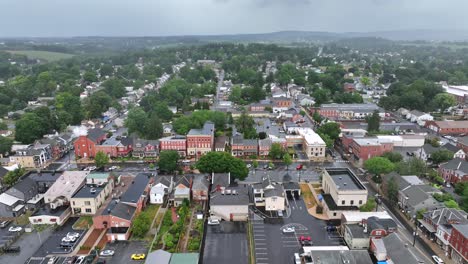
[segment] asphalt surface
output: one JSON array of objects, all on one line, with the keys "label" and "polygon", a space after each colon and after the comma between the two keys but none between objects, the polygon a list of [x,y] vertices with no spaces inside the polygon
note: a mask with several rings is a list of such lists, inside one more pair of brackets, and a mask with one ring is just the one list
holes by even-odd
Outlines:
[{"label": "asphalt surface", "polygon": [[[343,240],[336,234],[326,232],[326,222],[315,218],[308,214],[304,201],[300,198],[298,199],[288,199],[289,205],[288,213],[282,218],[266,218],[262,221],[256,220],[252,221],[255,246],[254,250],[257,264],[277,264],[292,263],[294,253],[297,253],[301,247],[299,240],[300,236],[311,237],[314,246],[336,246],[344,244]],[[286,227],[295,227],[295,233],[285,234],[281,230]]]},{"label": "asphalt surface", "polygon": [[53,232],[52,228],[48,228],[40,232],[27,233],[23,233],[15,243],[13,243],[13,246],[20,246],[21,250],[19,254],[5,254],[0,256],[0,263],[11,263],[9,264],[18,263],[26,263],[29,258],[38,250],[43,242],[48,239]]},{"label": "asphalt surface", "polygon": [[145,242],[139,241],[119,241],[115,242],[106,244],[105,250],[110,249],[115,251],[114,256],[110,257],[100,257],[101,259],[105,259],[106,263],[119,264],[127,264],[140,263],[144,263],[144,260],[131,260],[131,255],[137,253],[147,253],[147,246]]},{"label": "asphalt surface", "polygon": [[219,225],[213,226],[207,226],[203,260],[202,264],[245,264],[249,263],[248,259],[249,253],[247,242],[247,234],[246,223],[238,222],[223,222]]}]

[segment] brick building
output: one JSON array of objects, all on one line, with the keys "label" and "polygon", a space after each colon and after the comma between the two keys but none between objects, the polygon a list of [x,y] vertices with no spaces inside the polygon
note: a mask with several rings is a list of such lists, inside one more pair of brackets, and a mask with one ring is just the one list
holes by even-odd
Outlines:
[{"label": "brick building", "polygon": [[203,129],[191,129],[187,135],[187,155],[191,157],[198,157],[207,153],[213,151],[214,145],[214,132],[215,130],[214,123],[209,121],[204,124]]},{"label": "brick building", "polygon": [[453,261],[457,264],[461,264],[468,263],[468,225],[464,224],[456,224],[452,226],[452,233],[450,239],[450,243],[451,251],[450,255]]},{"label": "brick building", "polygon": [[88,130],[87,135],[82,135],[76,140],[74,144],[75,156],[78,157],[95,157],[96,153],[97,153],[96,146],[100,144],[105,140],[107,135],[104,131],[99,128],[96,128]]},{"label": "brick building", "polygon": [[186,156],[187,146],[186,138],[185,136],[175,135],[177,136],[172,136],[159,139],[160,145],[160,150],[163,151],[170,150],[174,150],[178,152],[180,156],[184,157]]},{"label": "brick building", "polygon": [[434,131],[439,134],[444,135],[452,135],[468,133],[468,121],[427,121],[425,127],[426,127]]},{"label": "brick building", "polygon": [[385,139],[371,138],[354,138],[350,146],[349,151],[351,152],[354,159],[359,162],[364,162],[369,159],[378,156],[380,156],[385,153],[393,151],[393,142]]},{"label": "brick building", "polygon": [[456,158],[452,160],[451,160],[446,163],[440,165],[438,169],[439,172],[446,182],[450,182],[450,183],[454,184],[458,182],[463,182],[468,181],[468,162],[462,159]]}]

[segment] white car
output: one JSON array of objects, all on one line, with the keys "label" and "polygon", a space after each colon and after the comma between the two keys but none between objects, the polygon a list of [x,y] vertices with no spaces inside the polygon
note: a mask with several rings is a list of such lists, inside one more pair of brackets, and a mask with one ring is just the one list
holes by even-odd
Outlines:
[{"label": "white car", "polygon": [[435,262],[435,263],[442,264],[445,262],[439,257],[435,255],[433,255],[432,258]]},{"label": "white car", "polygon": [[113,256],[115,252],[114,250],[104,250],[100,252],[100,256]]},{"label": "white car", "polygon": [[294,253],[294,263],[297,264],[302,264],[301,262],[301,258],[299,254],[300,253]]},{"label": "white car", "polygon": [[208,225],[219,225],[220,223],[221,222],[217,219],[210,219],[212,218],[208,219]]},{"label": "white car", "polygon": [[72,237],[76,239],[80,237],[80,234],[77,232],[68,232],[66,235],[66,237],[71,238],[72,238]]},{"label": "white car", "polygon": [[48,260],[47,264],[55,264],[57,261],[58,260],[57,257],[52,257]]},{"label": "white car", "polygon": [[22,231],[22,227],[16,226],[12,226],[7,230],[10,232],[18,232]]},{"label": "white car", "polygon": [[251,164],[247,164],[246,167],[250,169],[252,166]]},{"label": "white car", "polygon": [[85,257],[86,256],[79,256],[75,263],[76,264],[80,264],[84,263]]},{"label": "white car", "polygon": [[65,237],[63,237],[62,240],[63,243],[74,243],[76,241],[76,237],[70,236],[71,237],[67,236]]},{"label": "white car", "polygon": [[287,228],[283,228],[282,231],[284,233],[293,233],[295,232],[295,228],[293,227],[285,227]]}]

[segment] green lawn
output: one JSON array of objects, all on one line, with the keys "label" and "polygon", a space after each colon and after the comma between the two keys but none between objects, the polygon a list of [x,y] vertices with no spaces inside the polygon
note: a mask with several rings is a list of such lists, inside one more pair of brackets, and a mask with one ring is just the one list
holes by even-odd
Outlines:
[{"label": "green lawn", "polygon": [[70,58],[74,56],[73,54],[62,53],[56,52],[41,51],[29,50],[22,50],[16,51],[7,51],[13,54],[24,55],[31,59],[38,59],[47,61],[51,62],[52,61],[56,61]]}]

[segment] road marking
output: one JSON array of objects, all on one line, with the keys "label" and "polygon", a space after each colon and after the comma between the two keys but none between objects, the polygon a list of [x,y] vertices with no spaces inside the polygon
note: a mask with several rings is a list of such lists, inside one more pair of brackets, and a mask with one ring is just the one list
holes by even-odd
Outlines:
[{"label": "road marking", "polygon": [[255,252],[256,255],[265,255],[269,253],[263,252]]},{"label": "road marking", "polygon": [[254,234],[254,238],[256,236],[261,236],[265,237],[267,235],[263,234]]},{"label": "road marking", "polygon": [[257,250],[267,250],[267,248],[254,248]]},{"label": "road marking", "polygon": [[266,243],[255,243],[256,246],[261,245],[266,245]]},{"label": "road marking", "polygon": [[253,240],[257,241],[258,240],[263,241],[267,239],[264,238],[256,238]]},{"label": "road marking", "polygon": [[300,246],[296,245],[283,245],[283,247],[287,247],[296,248]]},{"label": "road marking", "polygon": [[284,243],[293,243],[298,244],[298,241],[296,240],[294,241],[281,241]]}]

